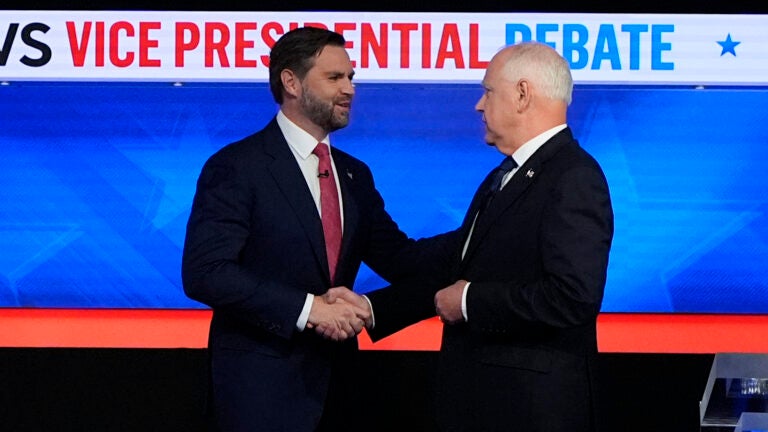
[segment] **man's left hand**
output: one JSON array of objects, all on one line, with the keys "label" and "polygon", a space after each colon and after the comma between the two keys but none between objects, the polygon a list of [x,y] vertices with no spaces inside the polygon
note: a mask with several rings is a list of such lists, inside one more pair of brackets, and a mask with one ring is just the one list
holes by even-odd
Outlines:
[{"label": "man's left hand", "polygon": [[462,298],[464,289],[468,282],[464,280],[459,280],[453,284],[437,292],[434,299],[436,312],[442,321],[447,324],[454,324],[464,321],[462,310]]}]

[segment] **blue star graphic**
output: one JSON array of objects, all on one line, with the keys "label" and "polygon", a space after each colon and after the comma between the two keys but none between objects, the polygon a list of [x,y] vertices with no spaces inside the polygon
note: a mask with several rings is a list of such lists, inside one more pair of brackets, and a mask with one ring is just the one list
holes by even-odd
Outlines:
[{"label": "blue star graphic", "polygon": [[717,41],[718,44],[722,46],[721,56],[726,55],[724,54],[729,53],[736,57],[735,47],[742,42],[732,40],[730,33],[729,33],[724,41]]}]

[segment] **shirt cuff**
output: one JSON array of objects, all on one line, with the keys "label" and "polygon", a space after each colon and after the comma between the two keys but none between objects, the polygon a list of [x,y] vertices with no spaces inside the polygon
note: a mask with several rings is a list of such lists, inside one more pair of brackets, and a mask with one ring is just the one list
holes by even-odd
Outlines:
[{"label": "shirt cuff", "polygon": [[466,282],[468,283],[464,286],[462,295],[461,306],[462,315],[465,321],[468,321],[467,311],[467,307],[466,303],[468,290],[471,283],[472,282]]},{"label": "shirt cuff", "polygon": [[362,295],[362,296],[367,302],[369,306],[369,310],[371,311],[371,324],[370,329],[376,328],[375,327],[375,316],[373,310],[372,304],[370,300],[366,295]]},{"label": "shirt cuff", "polygon": [[298,331],[303,331],[306,327],[311,309],[312,304],[314,300],[314,295],[309,293],[308,293],[303,307],[296,324]]}]

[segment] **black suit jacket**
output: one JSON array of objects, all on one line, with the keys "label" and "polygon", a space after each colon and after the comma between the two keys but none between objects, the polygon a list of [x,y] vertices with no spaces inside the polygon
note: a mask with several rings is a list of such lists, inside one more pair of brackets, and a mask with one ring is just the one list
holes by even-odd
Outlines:
[{"label": "black suit jacket", "polygon": [[[583,432],[595,430],[595,394],[596,320],[602,300],[613,230],[613,216],[607,184],[598,163],[577,144],[568,128],[552,138],[533,154],[475,220],[475,216],[488,191],[491,175],[481,184],[459,230],[420,242],[432,255],[429,271],[436,276],[429,284],[395,286],[369,294],[375,312],[376,328],[370,333],[377,339],[417,320],[434,315],[433,294],[437,290],[462,278],[471,282],[467,298],[467,323],[444,326],[437,384],[437,420],[442,431],[466,431]],[[465,257],[460,254],[474,220],[475,225]]]},{"label": "black suit jacket", "polygon": [[344,223],[342,247],[335,282],[329,279],[321,219],[300,169],[274,118],[263,130],[220,150],[207,161],[200,175],[187,229],[182,268],[183,285],[188,296],[214,308],[209,341],[214,414],[220,430],[313,431],[321,415],[333,370],[356,346],[354,342],[342,344],[325,341],[311,331],[297,332],[296,324],[308,293],[323,294],[330,286],[352,286],[361,262],[365,261],[375,272],[390,280],[406,268],[394,262],[396,254],[410,242],[385,211],[383,201],[375,188],[370,170],[362,162],[339,150],[332,149],[343,201]]}]

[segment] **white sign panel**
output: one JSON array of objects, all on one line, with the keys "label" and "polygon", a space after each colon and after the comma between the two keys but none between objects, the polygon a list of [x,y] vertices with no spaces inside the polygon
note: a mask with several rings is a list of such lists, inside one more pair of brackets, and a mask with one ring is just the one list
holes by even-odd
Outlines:
[{"label": "white sign panel", "polygon": [[500,47],[525,40],[536,40],[551,45],[570,62],[576,83],[722,85],[768,85],[768,15],[720,15],[463,13],[264,12],[0,11],[0,80],[249,81],[267,81],[269,49],[282,34],[299,26],[321,26],[341,33],[347,39],[347,47],[356,69],[357,81],[420,82],[479,82],[490,58]]}]

